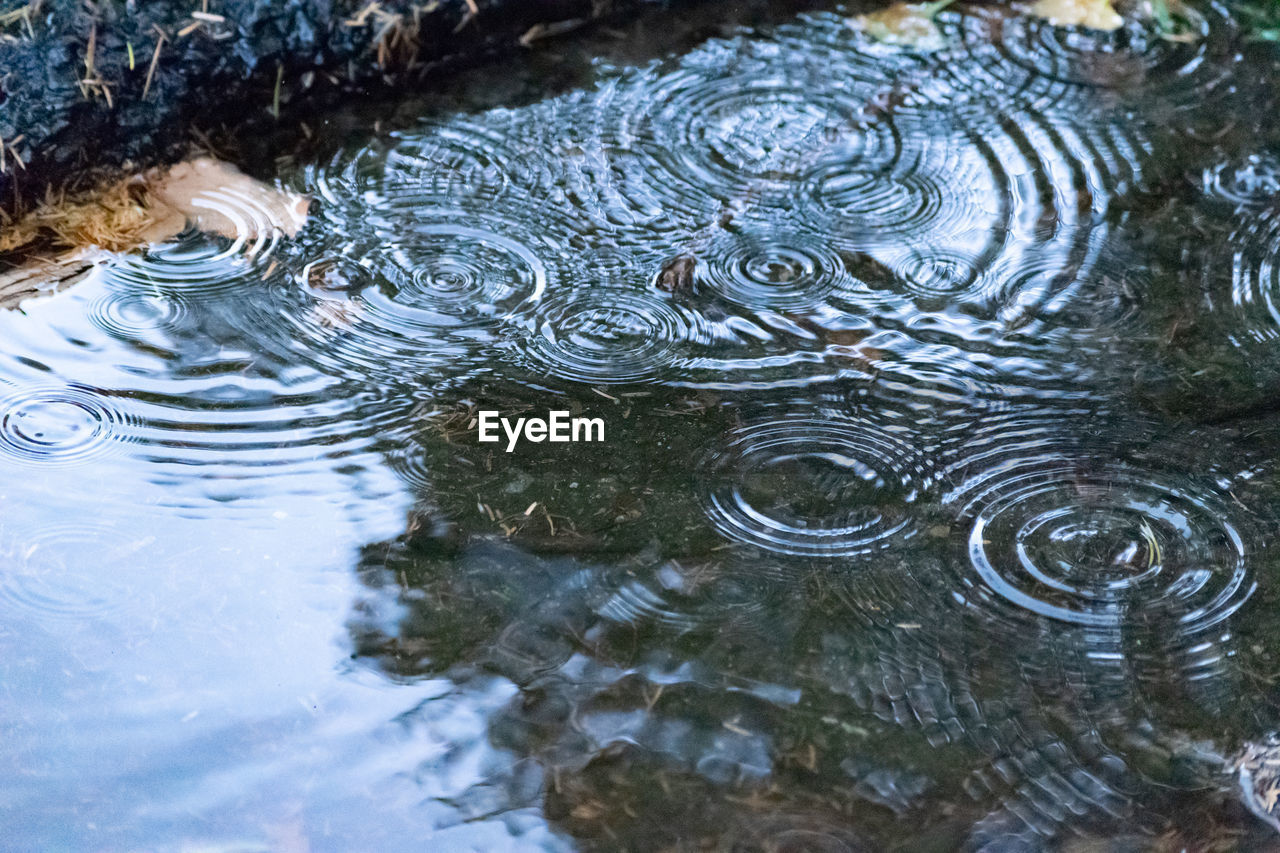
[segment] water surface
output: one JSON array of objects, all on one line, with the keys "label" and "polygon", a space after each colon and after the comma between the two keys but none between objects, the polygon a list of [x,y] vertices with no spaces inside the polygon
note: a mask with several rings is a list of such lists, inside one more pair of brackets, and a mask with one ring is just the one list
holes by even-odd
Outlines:
[{"label": "water surface", "polygon": [[[5,769],[0,810],[11,849],[464,849],[1061,850],[1104,836],[1132,848],[1265,844],[1271,830],[1241,806],[1220,760],[1280,726],[1274,683],[1277,501],[1280,172],[1272,48],[1246,43],[1224,7],[1200,6],[1187,41],[1164,40],[1142,20],[1111,34],[1058,28],[999,9],[959,6],[938,16],[947,47],[929,54],[876,44],[846,24],[855,9],[820,4],[799,14],[779,8],[736,23],[656,17],[461,76],[436,90],[323,118],[300,153],[278,160],[277,181],[314,197],[313,216],[299,237],[238,241],[193,232],[106,265],[73,289],[0,317],[0,600]],[[604,419],[603,444],[478,443],[477,412],[543,416],[551,408]],[[667,262],[697,256],[691,287],[671,295],[655,286]]]}]

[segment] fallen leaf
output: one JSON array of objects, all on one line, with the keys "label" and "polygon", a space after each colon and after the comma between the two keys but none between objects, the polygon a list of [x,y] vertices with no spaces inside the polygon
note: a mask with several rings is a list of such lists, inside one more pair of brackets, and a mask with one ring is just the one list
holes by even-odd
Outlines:
[{"label": "fallen leaf", "polygon": [[930,3],[896,3],[882,10],[851,18],[848,23],[852,28],[866,33],[873,39],[888,44],[906,47],[922,51],[938,50],[945,46],[945,38],[934,21],[935,15],[954,0],[938,0]]},{"label": "fallen leaf", "polygon": [[275,230],[286,236],[295,236],[306,219],[310,202],[306,197],[265,184],[244,174],[230,164],[212,158],[204,157],[180,163],[166,170],[157,170],[147,175],[147,190],[157,207],[157,222],[150,242],[157,242],[179,233],[188,221],[201,230],[232,239],[253,239]]},{"label": "fallen leaf", "polygon": [[1038,0],[1030,9],[1031,14],[1046,20],[1054,26],[1079,26],[1102,31],[1112,31],[1122,26],[1123,20],[1113,7],[1110,0]]}]

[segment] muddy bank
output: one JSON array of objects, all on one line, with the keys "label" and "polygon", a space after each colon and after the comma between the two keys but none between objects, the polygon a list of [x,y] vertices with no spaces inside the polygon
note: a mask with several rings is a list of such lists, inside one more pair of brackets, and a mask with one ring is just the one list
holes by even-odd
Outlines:
[{"label": "muddy bank", "polygon": [[38,0],[24,4],[0,3],[0,198],[8,211],[44,194],[48,186],[78,188],[119,170],[178,158],[206,135],[256,124],[274,126],[330,100],[414,83],[446,64],[535,43],[592,22],[619,18],[657,0],[385,0],[291,0],[282,4],[242,0],[209,0],[205,3]]}]

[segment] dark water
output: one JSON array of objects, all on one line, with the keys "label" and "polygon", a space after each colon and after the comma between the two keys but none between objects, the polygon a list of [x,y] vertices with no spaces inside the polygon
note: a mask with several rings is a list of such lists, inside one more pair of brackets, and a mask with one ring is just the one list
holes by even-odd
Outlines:
[{"label": "dark water", "polygon": [[[1280,727],[1277,533],[1280,361],[1280,146],[1272,48],[1245,42],[1224,7],[1201,6],[1188,41],[1164,40],[1142,21],[1104,35],[974,7],[939,15],[948,48],[925,55],[873,43],[846,25],[847,8],[772,13],[735,25],[658,17],[472,73],[411,101],[358,107],[317,124],[308,153],[279,162],[279,181],[315,197],[315,215],[297,239],[226,240],[197,233],[113,263],[71,290],[0,317],[0,825],[0,848],[18,850],[392,850],[499,849],[936,850],[1267,849],[1273,830],[1247,812],[1223,760]],[[604,420],[604,443],[481,444],[473,421],[480,410],[540,417],[553,408]],[[671,295],[655,286],[665,263],[684,253],[698,257],[690,288]]]}]

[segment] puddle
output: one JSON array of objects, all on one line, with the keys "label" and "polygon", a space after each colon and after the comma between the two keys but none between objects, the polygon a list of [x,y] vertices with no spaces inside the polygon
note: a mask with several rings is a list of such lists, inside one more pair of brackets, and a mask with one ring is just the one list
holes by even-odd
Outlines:
[{"label": "puddle", "polygon": [[[1273,56],[1245,40],[1222,6],[1199,6],[1176,41],[1139,19],[1107,31],[1065,27],[1000,8],[953,6],[938,11],[928,51],[878,42],[840,6],[719,25],[654,17],[469,73],[413,99],[353,107],[277,170],[276,187],[202,190],[208,208],[144,247],[92,260],[74,285],[0,314],[0,607],[8,765],[0,814],[20,849],[551,849],[1046,850],[1259,847],[1271,836],[1260,773],[1275,729],[1276,462],[1278,208]],[[602,419],[604,441],[478,441],[479,413]]]}]

